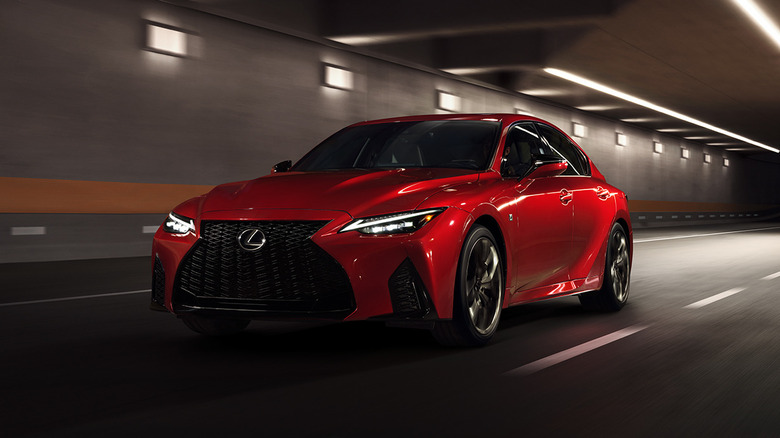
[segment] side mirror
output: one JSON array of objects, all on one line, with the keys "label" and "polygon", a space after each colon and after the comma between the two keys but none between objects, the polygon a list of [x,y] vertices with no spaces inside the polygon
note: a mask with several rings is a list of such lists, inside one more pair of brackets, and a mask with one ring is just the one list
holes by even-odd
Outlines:
[{"label": "side mirror", "polygon": [[534,157],[534,168],[527,177],[532,179],[550,177],[559,175],[566,171],[569,163],[559,157],[541,155]]},{"label": "side mirror", "polygon": [[283,161],[276,164],[272,167],[272,173],[288,172],[292,166],[292,161],[290,160],[285,160],[287,161]]}]

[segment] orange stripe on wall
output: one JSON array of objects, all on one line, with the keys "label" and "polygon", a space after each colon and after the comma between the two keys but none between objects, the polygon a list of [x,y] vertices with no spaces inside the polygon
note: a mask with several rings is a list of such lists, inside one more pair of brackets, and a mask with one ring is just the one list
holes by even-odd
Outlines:
[{"label": "orange stripe on wall", "polygon": [[[89,181],[0,177],[0,213],[79,213],[110,214],[167,213],[175,206],[187,199],[207,192],[214,187],[209,185],[129,183]],[[633,212],[736,212],[759,211],[775,207],[774,205],[714,203],[659,201],[629,200],[629,209]]]},{"label": "orange stripe on wall", "polygon": [[119,214],[166,213],[180,203],[190,198],[207,192],[215,186],[202,185],[131,183],[46,179],[0,177],[0,213],[97,213]]}]

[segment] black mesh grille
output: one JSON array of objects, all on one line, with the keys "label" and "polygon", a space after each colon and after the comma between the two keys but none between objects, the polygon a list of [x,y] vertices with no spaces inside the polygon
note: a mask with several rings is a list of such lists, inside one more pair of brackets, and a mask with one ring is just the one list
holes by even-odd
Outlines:
[{"label": "black mesh grille", "polygon": [[427,295],[425,292],[423,284],[412,262],[407,258],[401,264],[392,275],[388,283],[391,299],[394,314],[404,316],[421,316],[427,313],[429,309]]},{"label": "black mesh grille", "polygon": [[[325,221],[204,221],[201,225],[201,238],[182,262],[178,273],[176,289],[179,304],[228,309],[275,311],[332,312],[354,309],[352,291],[347,274],[337,261],[311,241],[310,237],[328,222]],[[239,246],[238,235],[248,228],[259,228],[266,237],[266,243],[257,251],[246,251]]]},{"label": "black mesh grille", "polygon": [[159,258],[155,257],[155,260],[153,269],[152,290],[152,294],[151,298],[153,303],[163,306],[164,305],[165,283],[165,273]]}]

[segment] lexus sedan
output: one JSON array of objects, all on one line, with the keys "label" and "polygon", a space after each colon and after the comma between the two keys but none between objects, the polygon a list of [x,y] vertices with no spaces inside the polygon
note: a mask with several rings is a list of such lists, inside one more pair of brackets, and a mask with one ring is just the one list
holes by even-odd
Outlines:
[{"label": "lexus sedan", "polygon": [[602,311],[619,311],[628,299],[632,253],[632,231],[625,193],[610,185],[578,145],[554,125],[534,117],[505,114],[413,116],[357,123],[333,134],[296,162],[277,163],[270,175],[251,180],[220,185],[204,195],[188,200],[175,207],[154,236],[152,308],[176,314],[191,330],[208,335],[230,334],[244,329],[253,319],[296,320],[380,320],[392,325],[425,328],[443,345],[478,346],[486,344],[496,331],[503,310],[509,306],[575,294],[586,308]]}]

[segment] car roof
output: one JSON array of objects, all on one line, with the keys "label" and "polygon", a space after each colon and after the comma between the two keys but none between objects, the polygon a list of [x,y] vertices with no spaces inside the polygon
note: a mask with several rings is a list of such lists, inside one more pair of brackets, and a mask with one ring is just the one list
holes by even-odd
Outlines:
[{"label": "car roof", "polygon": [[501,122],[505,124],[511,123],[516,121],[529,120],[550,123],[532,116],[519,114],[499,113],[485,113],[483,114],[434,114],[406,116],[372,120],[355,123],[353,126],[387,123],[417,121],[458,120],[472,120],[495,121]]}]

